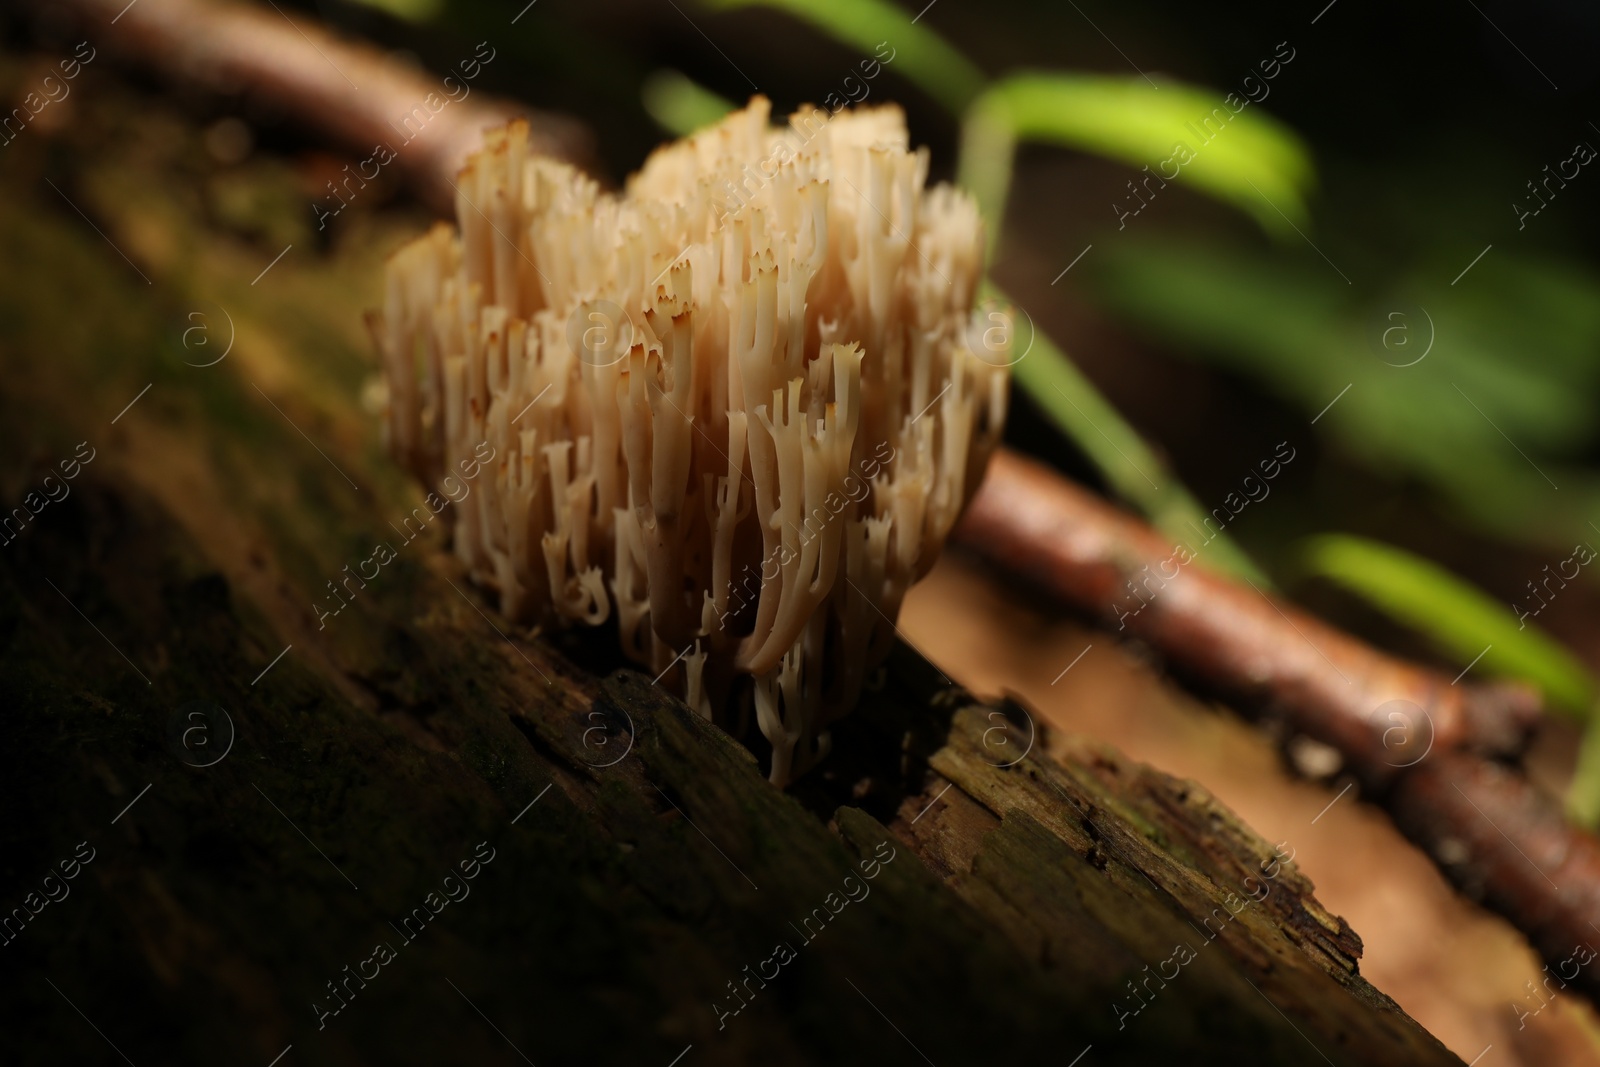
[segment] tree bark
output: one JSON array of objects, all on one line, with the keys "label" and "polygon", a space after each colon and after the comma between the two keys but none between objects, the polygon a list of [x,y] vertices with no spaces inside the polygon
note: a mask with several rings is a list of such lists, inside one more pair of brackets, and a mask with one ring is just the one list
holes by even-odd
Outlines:
[{"label": "tree bark", "polygon": [[[687,1047],[695,1062],[874,1063],[920,1050],[941,1065],[1074,1055],[1092,1045],[1097,1062],[1143,1063],[1170,1055],[1204,1063],[1459,1062],[1357,974],[1360,939],[1320,905],[1296,868],[1202,791],[1083,743],[1060,765],[1020,753],[1033,729],[930,680],[933,672],[903,647],[840,743],[851,755],[793,796],[772,789],[747,752],[636,671],[596,677],[543,642],[506,638],[438,551],[426,547],[365,604],[374,620],[350,620],[373,649],[361,664],[332,648],[333,678],[276,631],[155,499],[99,478],[120,472],[108,463],[3,558],[4,694],[13,733],[3,769],[11,826],[6,900],[18,902],[83,841],[93,853],[67,895],[15,930],[8,1044],[23,1063],[82,1062],[105,1052],[78,1010],[131,1058],[270,1060],[287,1045],[298,1063],[508,1062],[668,1062]],[[832,802],[866,779],[867,806],[896,811],[888,826],[860,806]]]}]

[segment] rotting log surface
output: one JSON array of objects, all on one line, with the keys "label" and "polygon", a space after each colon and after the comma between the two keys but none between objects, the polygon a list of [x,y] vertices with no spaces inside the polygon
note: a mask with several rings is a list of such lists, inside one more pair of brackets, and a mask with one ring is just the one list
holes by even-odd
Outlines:
[{"label": "rotting log surface", "polygon": [[[1088,747],[1062,767],[1027,759],[1000,770],[991,710],[925,682],[926,667],[899,651],[876,711],[948,739],[927,757],[940,776],[889,829],[859,807],[838,806],[831,822],[767,784],[751,756],[636,672],[596,679],[541,643],[503,641],[428,561],[399,574],[374,634],[380,662],[343,676],[369,700],[353,701],[303,660],[287,659],[251,686],[276,641],[203,550],[155,501],[83,477],[75,494],[4,561],[0,607],[6,638],[0,681],[13,732],[6,756],[7,900],[19,899],[82,840],[96,851],[66,899],[47,906],[15,939],[7,1043],[23,1063],[87,1062],[105,1050],[65,997],[138,1062],[159,1051],[184,1062],[269,1060],[288,1044],[307,1063],[518,1062],[478,1010],[535,1062],[664,1062],[690,1044],[697,1063],[876,1063],[908,1053],[882,1014],[938,1064],[987,1063],[1093,1047],[1097,1062],[1308,1062],[1319,1051],[1335,1063],[1458,1062],[1355,973],[1360,940],[1317,904],[1306,881],[1202,791]],[[237,732],[230,755],[207,769],[184,765],[169,730],[196,694],[227,707]],[[394,929],[464,860],[493,851],[464,897],[407,939]],[[312,1003],[334,1007],[322,984],[364,964],[379,942],[397,955],[322,1028]],[[722,1027],[712,1005],[738,1006],[726,987],[765,965],[781,941],[798,957]],[[68,598],[153,680],[147,687],[61,601]],[[1140,983],[1150,1006],[1130,1018],[1130,982]],[[861,863],[888,855],[872,881],[858,878]]]},{"label": "rotting log surface", "polygon": [[[0,488],[9,507],[86,440],[96,457],[0,554],[0,706],[6,710],[0,903],[15,908],[85,841],[94,858],[8,942],[0,1059],[37,1064],[135,1061],[277,1063],[682,1063],[987,1063],[1089,1054],[1082,1063],[1458,1063],[1356,972],[1359,939],[1317,904],[1308,883],[1203,791],[1082,745],[1061,765],[1019,757],[1032,733],[1015,709],[980,706],[900,648],[867,706],[839,729],[836,758],[791,793],[773,791],[745,752],[636,672],[609,672],[604,636],[511,637],[453,567],[436,530],[408,545],[337,614],[320,620],[311,605],[390,532],[416,499],[354,402],[368,373],[357,312],[374,299],[379,257],[415,220],[355,215],[332,255],[278,253],[235,194],[293,200],[296,181],[272,161],[208,170],[196,134],[153,102],[98,96],[64,139],[19,141],[0,179],[0,236],[24,269],[0,289]],[[839,904],[847,874],[892,849],[859,902]],[[489,853],[460,901],[442,904],[446,875]],[[764,985],[748,979],[783,941],[795,955]],[[1194,954],[1170,980],[1153,979],[1182,943]],[[407,937],[397,927],[419,907],[439,912]],[[218,311],[234,326],[229,357],[206,368],[226,338]],[[218,348],[198,348],[195,310]]]}]

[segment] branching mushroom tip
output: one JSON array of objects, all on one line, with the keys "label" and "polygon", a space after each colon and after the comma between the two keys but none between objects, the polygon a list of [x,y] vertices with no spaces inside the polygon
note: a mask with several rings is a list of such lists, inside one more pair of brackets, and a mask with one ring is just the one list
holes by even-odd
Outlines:
[{"label": "branching mushroom tip", "polygon": [[945,185],[925,189],[927,151],[909,151],[902,112],[893,106],[829,113],[805,107],[784,128],[769,125],[769,102],[759,97],[715,126],[658,150],[615,196],[567,165],[530,155],[521,123],[492,131],[458,177],[458,232],[442,224],[391,257],[384,313],[373,321],[389,384],[387,430],[394,453],[430,488],[474,458],[495,457],[454,523],[454,547],[476,581],[498,591],[503,613],[520,621],[602,623],[615,616],[624,651],[677,689],[694,708],[738,732],[751,710],[772,751],[770,777],[783,785],[827,753],[827,726],[854,705],[869,671],[886,655],[906,588],[929,569],[998,442],[1006,410],[1010,336],[973,319],[984,234],[973,201]]}]

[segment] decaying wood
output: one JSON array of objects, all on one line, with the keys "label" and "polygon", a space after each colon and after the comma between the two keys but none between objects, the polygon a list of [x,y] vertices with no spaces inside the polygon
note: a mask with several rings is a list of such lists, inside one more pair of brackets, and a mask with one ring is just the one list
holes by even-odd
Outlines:
[{"label": "decaying wood", "polygon": [[[1354,972],[1360,942],[1318,904],[1293,865],[1200,791],[1086,745],[1049,764],[1008,714],[945,685],[909,650],[897,649],[874,696],[840,729],[835,758],[790,794],[770,788],[751,755],[638,673],[614,672],[606,635],[513,633],[464,583],[437,530],[404,544],[375,578],[344,584],[343,566],[369,556],[417,500],[353,399],[368,368],[355,321],[393,231],[352,232],[335,254],[279,257],[215,226],[181,140],[128,140],[137,157],[65,129],[48,148],[48,165],[106,237],[28,176],[47,163],[43,139],[16,142],[23,164],[0,173],[0,238],[31,266],[0,291],[6,389],[0,392],[0,493],[19,501],[84,440],[97,457],[0,552],[0,698],[9,731],[0,752],[0,904],[17,907],[81,841],[94,853],[62,899],[39,907],[9,942],[0,1034],[19,1063],[92,1062],[113,1044],[132,1061],[283,1063],[844,1063],[1052,1061],[1094,1063],[1459,1063]],[[181,312],[207,300],[241,327],[226,360],[185,359]],[[159,105],[83,96],[98,129],[143,122]],[[330,579],[347,589],[337,614],[325,613]]]},{"label": "decaying wood", "polygon": [[[1308,1007],[1321,1033],[1342,1035],[1367,1031],[1376,1012],[1385,1035],[1408,1046],[1405,1050],[1356,1049],[1342,1040],[1346,1051],[1373,1062],[1386,1056],[1425,1058],[1430,1054],[1393,1016],[1397,1009],[1356,975],[1362,942],[1342,919],[1325,911],[1315,900],[1311,886],[1292,864],[1293,842],[1267,847],[1201,787],[1130,763],[1104,746],[1075,739],[1056,753],[1057,761],[1025,761],[1010,772],[997,775],[990,709],[968,709],[959,714],[945,746],[932,756],[935,782],[954,782],[947,804],[915,822],[897,823],[935,867],[960,872],[953,881],[961,896],[995,919],[1012,939],[1044,956],[1094,957],[1113,968],[1131,943],[1147,954],[1165,957],[1180,944],[1191,950],[1201,968],[1193,977],[1223,998],[1262,1002],[1306,981],[1328,982],[1329,991]],[[1129,898],[1150,902],[1183,902],[1178,923],[1126,906]],[[1225,1041],[1234,1021],[1200,1021],[1196,1042]],[[1141,979],[1117,1004],[1118,1018],[1134,1026],[1121,1012],[1140,1013],[1145,990]],[[1106,881],[1072,886],[1062,872],[1079,863],[1100,871]],[[1217,887],[1225,887],[1222,907],[1204,908]],[[1093,916],[1096,936],[1084,937],[1084,916]],[[1157,982],[1152,1007],[1167,993]],[[1125,965],[1131,970],[1152,962],[1148,957]],[[1308,1063],[1315,1055],[1302,1042],[1300,1052]]]},{"label": "decaying wood", "polygon": [[[0,617],[8,623],[0,680],[16,741],[4,759],[6,806],[28,829],[8,831],[11,897],[82,839],[97,853],[70,897],[47,908],[7,947],[16,968],[7,1045],[26,1062],[47,1062],[46,1047],[80,1063],[104,1050],[46,978],[137,1061],[154,1053],[265,1062],[291,1044],[300,1063],[519,1062],[482,1015],[533,1062],[666,1062],[690,1045],[697,1063],[873,1063],[908,1054],[898,1033],[941,1063],[982,1063],[1095,1051],[1096,1062],[1306,1063],[1459,1062],[1354,972],[1360,941],[1317,904],[1305,879],[1203,792],[1087,746],[1060,768],[1027,756],[1004,770],[995,764],[992,711],[953,691],[929,693],[927,667],[900,650],[885,688],[920,733],[948,736],[927,758],[940,775],[891,828],[848,804],[824,819],[770,786],[749,754],[637,672],[596,679],[540,642],[506,639],[445,581],[460,581],[441,552],[413,563],[368,605],[376,660],[356,666],[328,653],[378,711],[348,702],[308,661],[286,660],[257,686],[249,680],[283,635],[242,622],[256,611],[156,501],[96,480],[122,473],[109,463],[0,563]],[[175,759],[169,728],[196,694],[232,709],[233,752],[211,768]],[[67,598],[154,683],[147,688],[109,647],[83,641]],[[424,925],[406,921],[429,897],[469,889]],[[366,974],[330,1017],[347,966]],[[398,957],[373,976],[367,962],[379,943]],[[458,876],[461,860],[489,855],[472,883]],[[902,789],[894,760],[876,778]],[[773,973],[777,944],[796,957]]]}]

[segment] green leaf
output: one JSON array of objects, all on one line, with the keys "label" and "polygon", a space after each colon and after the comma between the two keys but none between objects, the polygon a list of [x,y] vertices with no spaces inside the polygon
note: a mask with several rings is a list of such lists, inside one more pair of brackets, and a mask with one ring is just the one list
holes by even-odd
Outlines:
[{"label": "green leaf", "polygon": [[[1494,251],[1474,276],[1496,299],[1451,284],[1448,269],[1422,269],[1371,295],[1341,284],[1329,266],[1308,249],[1264,255],[1184,242],[1140,239],[1099,244],[1085,265],[1102,301],[1135,329],[1166,340],[1182,355],[1225,367],[1264,384],[1318,422],[1315,426],[1384,479],[1415,479],[1438,491],[1480,529],[1541,546],[1570,545],[1590,521],[1600,522],[1600,477],[1575,463],[1591,445],[1600,422],[1600,277],[1582,267]],[[1385,352],[1380,338],[1415,346]]]},{"label": "green leaf", "polygon": [[[970,136],[975,125],[1001,124],[1017,140],[1052,143],[1090,151],[1149,171],[1134,182],[1141,191],[1159,192],[1163,182],[1187,183],[1252,215],[1270,233],[1282,237],[1307,224],[1306,196],[1315,181],[1308,149],[1289,128],[1247,101],[1237,113],[1224,103],[1224,94],[1164,80],[1158,87],[1142,77],[1023,73],[997,80],[973,106],[966,128]],[[961,181],[993,189],[995,182],[970,173],[995,161],[964,152],[970,160]]]},{"label": "green leaf", "polygon": [[1584,730],[1572,779],[1568,788],[1565,805],[1568,816],[1576,823],[1592,830],[1600,823],[1600,716],[1592,715]]},{"label": "green leaf", "polygon": [[[878,50],[880,43],[892,50],[890,60],[882,64],[903,75],[958,116],[983,89],[985,78],[975,65],[930,28],[913,21],[911,12],[880,0],[704,0],[710,8],[724,10],[759,6],[780,10],[809,23],[838,40],[861,51],[864,56],[884,61]],[[855,71],[841,71],[840,80]],[[842,87],[837,90],[842,98],[847,95]]]},{"label": "green leaf", "polygon": [[352,3],[381,11],[403,21],[421,24],[432,22],[445,8],[445,0],[351,0]]},{"label": "green leaf", "polygon": [[713,124],[735,109],[736,105],[717,94],[701,86],[677,70],[663,69],[646,78],[641,90],[643,105],[652,118],[669,133],[681,138]]},{"label": "green leaf", "polygon": [[1016,142],[1011,116],[1000,97],[986,92],[963,116],[957,171],[956,184],[973,196],[986,227],[986,263],[994,260],[1002,229],[1009,189],[1012,181]]},{"label": "green leaf", "polygon": [[1532,624],[1524,625],[1512,611],[1471,584],[1427,560],[1393,546],[1355,536],[1330,534],[1313,538],[1303,551],[1304,573],[1328,579],[1429,638],[1444,653],[1465,666],[1477,659],[1476,668],[1489,674],[1526,681],[1538,687],[1550,703],[1580,717],[1586,717],[1596,698],[1596,680],[1564,647]]}]

